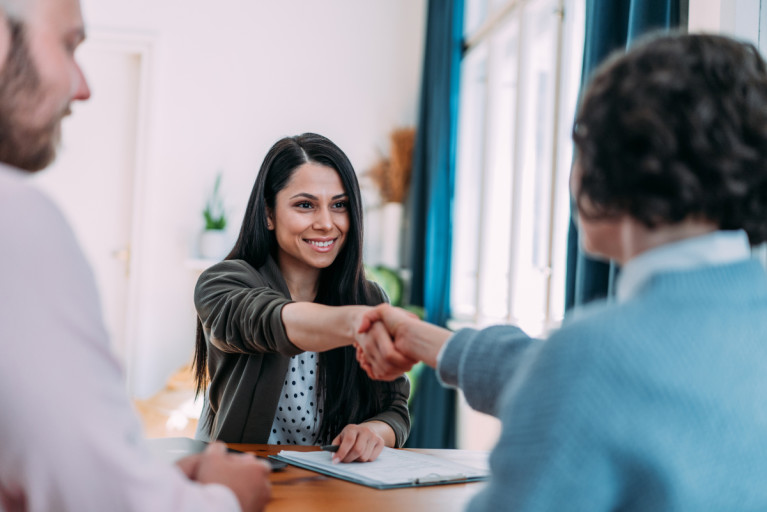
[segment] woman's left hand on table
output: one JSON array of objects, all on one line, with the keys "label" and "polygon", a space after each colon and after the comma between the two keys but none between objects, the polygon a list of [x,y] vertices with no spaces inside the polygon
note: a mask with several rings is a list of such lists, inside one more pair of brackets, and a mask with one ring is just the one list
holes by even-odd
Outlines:
[{"label": "woman's left hand on table", "polygon": [[375,460],[381,453],[385,445],[384,439],[371,428],[371,427],[364,424],[349,424],[342,431],[331,443],[335,445],[339,445],[338,451],[333,454],[333,463],[342,462],[369,462]]}]

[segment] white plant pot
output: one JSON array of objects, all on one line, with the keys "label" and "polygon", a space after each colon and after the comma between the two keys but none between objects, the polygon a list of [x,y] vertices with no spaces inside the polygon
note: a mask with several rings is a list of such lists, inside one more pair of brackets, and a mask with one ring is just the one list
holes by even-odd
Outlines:
[{"label": "white plant pot", "polygon": [[399,203],[390,202],[385,204],[381,207],[381,215],[380,220],[381,224],[380,263],[390,268],[397,269],[401,267],[401,239],[403,212],[403,205]]},{"label": "white plant pot", "polygon": [[201,232],[199,240],[199,252],[201,257],[205,259],[216,260],[222,260],[228,253],[231,250],[229,238],[225,230],[205,230]]}]

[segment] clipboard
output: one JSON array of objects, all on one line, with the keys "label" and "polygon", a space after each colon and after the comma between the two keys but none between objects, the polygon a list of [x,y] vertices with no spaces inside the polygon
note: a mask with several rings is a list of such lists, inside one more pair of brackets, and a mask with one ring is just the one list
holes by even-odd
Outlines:
[{"label": "clipboard", "polygon": [[373,462],[332,464],[332,454],[324,451],[303,452],[284,450],[269,458],[305,469],[358,484],[378,489],[387,489],[464,483],[487,480],[490,470],[477,468],[432,455],[385,447],[379,457]]}]

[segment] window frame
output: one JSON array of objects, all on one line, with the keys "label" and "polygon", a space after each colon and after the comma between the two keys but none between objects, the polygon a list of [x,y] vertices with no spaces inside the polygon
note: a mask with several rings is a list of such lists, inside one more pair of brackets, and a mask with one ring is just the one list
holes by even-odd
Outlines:
[{"label": "window frame", "polygon": [[[569,205],[568,178],[572,155],[570,131],[580,79],[585,18],[585,0],[508,0],[504,2],[484,0],[467,0],[466,51],[462,65],[461,103],[459,119],[454,216],[453,266],[451,284],[451,327],[480,326],[496,323],[516,323],[533,335],[539,335],[559,325],[564,315],[564,281]],[[524,291],[520,291],[520,249],[523,230],[527,229],[523,210],[523,180],[532,176],[525,168],[523,144],[537,141],[525,136],[526,102],[530,100],[525,84],[532,44],[525,33],[531,31],[528,15],[544,8],[553,3],[554,31],[552,46],[553,84],[551,117],[545,125],[547,145],[543,150],[549,154],[548,174],[544,179],[533,173],[535,181],[544,181],[542,197],[549,203],[537,206],[547,218],[541,236],[543,250],[535,267],[541,276],[527,277],[528,282],[540,281],[540,318],[533,313],[520,314],[517,305],[524,300]],[[497,69],[497,40],[503,37],[512,23],[517,23],[516,94],[509,146],[512,152],[509,233],[502,236],[509,238],[508,260],[505,275],[505,315],[490,314],[483,302],[488,295],[486,283],[499,281],[501,276],[490,276],[495,270],[483,268],[483,257],[489,244],[487,230],[489,210],[488,180],[492,180],[493,145],[499,142],[493,139],[494,104],[498,99],[493,89],[495,77],[504,74]],[[472,207],[465,199],[461,186],[468,172],[479,182],[479,199],[472,206],[479,209],[474,244],[477,253],[470,259],[458,244],[472,244],[471,228],[463,225],[462,213]],[[481,126],[467,126],[466,96],[476,94],[477,87],[484,87],[484,116],[470,114],[473,123],[480,116]],[[486,70],[483,84],[466,84],[467,68],[483,51]],[[482,133],[480,146],[467,149],[480,155],[467,156],[466,138]],[[473,278],[473,287],[466,284]],[[479,23],[482,14],[486,19]]]}]

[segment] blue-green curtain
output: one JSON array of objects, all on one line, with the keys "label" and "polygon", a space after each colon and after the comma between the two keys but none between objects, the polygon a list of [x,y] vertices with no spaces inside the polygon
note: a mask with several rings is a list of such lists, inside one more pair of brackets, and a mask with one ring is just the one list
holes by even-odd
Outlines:
[{"label": "blue-green curtain", "polygon": [[[593,72],[607,55],[614,50],[629,47],[634,40],[650,31],[678,27],[680,18],[680,0],[587,0],[585,36],[581,85],[581,91]],[[614,264],[594,260],[583,253],[579,246],[577,228],[571,216],[568,238],[568,247],[565,306],[568,311],[575,307],[597,299],[612,295],[617,269]]]},{"label": "blue-green curtain", "polygon": [[[428,4],[426,39],[418,123],[414,154],[413,172],[408,203],[409,259],[412,272],[410,303],[424,306],[427,321],[444,327],[449,316],[450,298],[450,280],[456,139],[463,28],[464,0],[430,0]],[[419,373],[416,391],[411,402],[413,424],[407,446],[426,448],[455,448],[455,392],[441,387],[432,368],[425,368]]]}]

